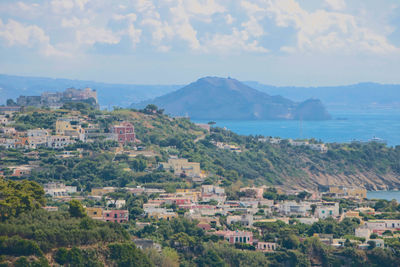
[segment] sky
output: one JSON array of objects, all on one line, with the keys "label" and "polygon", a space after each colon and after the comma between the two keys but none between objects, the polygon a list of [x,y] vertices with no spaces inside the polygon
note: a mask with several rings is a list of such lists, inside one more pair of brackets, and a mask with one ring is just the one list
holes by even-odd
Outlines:
[{"label": "sky", "polygon": [[340,85],[362,82],[400,83],[400,1],[396,0],[194,0],[25,0],[0,0],[0,73],[5,74],[80,79],[116,83],[157,84],[182,84],[191,82],[203,76],[214,76],[231,77],[246,81],[257,81],[265,84],[307,86]]}]

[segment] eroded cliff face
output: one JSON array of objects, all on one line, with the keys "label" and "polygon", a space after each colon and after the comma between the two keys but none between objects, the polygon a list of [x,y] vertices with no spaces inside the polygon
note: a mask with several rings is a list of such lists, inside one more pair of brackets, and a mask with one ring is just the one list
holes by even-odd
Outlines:
[{"label": "eroded cliff face", "polygon": [[307,178],[291,177],[285,177],[283,185],[288,188],[297,188],[295,189],[303,188],[312,190],[316,190],[320,186],[327,186],[336,185],[357,187],[364,188],[368,190],[396,190],[400,188],[400,178],[397,174],[389,173],[382,175],[372,172],[359,172],[355,174],[346,175],[344,174],[334,174],[336,175],[317,173],[319,174],[312,173],[306,170],[302,170],[307,173]]}]

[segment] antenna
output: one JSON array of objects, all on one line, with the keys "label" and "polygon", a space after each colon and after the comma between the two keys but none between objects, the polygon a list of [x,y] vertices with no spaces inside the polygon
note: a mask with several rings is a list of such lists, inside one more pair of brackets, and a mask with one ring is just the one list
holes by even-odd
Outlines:
[{"label": "antenna", "polygon": [[303,129],[302,125],[303,119],[302,121],[302,116],[300,117],[299,128],[299,136],[301,140],[303,137]]}]

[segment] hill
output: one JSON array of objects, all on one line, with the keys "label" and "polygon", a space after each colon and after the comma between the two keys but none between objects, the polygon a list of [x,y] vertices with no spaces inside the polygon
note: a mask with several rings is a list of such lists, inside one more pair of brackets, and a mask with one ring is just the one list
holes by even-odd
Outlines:
[{"label": "hill", "polygon": [[256,89],[272,95],[279,95],[296,101],[300,101],[311,97],[320,99],[325,104],[329,110],[338,109],[356,109],[354,108],[370,109],[385,108],[396,109],[400,109],[400,85],[394,84],[364,83],[359,83],[351,85],[339,86],[311,87],[294,87],[284,86],[280,87],[267,85],[252,81],[244,82],[244,83]]},{"label": "hill", "polygon": [[204,77],[176,91],[154,99],[133,105],[133,107],[143,107],[151,103],[165,109],[167,113],[177,116],[183,116],[187,115],[196,119],[267,119],[271,120],[278,119],[292,120],[293,119],[316,120],[322,120],[331,119],[320,100],[312,99],[299,103],[290,100],[280,96],[271,96],[250,87],[234,79],[229,78],[209,77]]}]

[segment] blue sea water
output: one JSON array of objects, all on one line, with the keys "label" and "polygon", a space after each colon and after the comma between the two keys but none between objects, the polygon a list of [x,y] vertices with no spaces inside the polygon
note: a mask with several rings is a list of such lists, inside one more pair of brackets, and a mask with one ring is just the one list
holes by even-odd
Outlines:
[{"label": "blue sea water", "polygon": [[[365,110],[356,111],[329,111],[334,119],[325,121],[291,121],[279,120],[275,121],[228,120],[217,120],[216,125],[220,127],[225,127],[230,130],[239,134],[248,135],[260,135],[294,139],[313,138],[327,143],[340,142],[350,142],[355,140],[362,141],[367,141],[375,137],[386,140],[389,146],[393,146],[400,145],[400,110],[373,110],[375,111]],[[209,122],[204,120],[199,122],[204,123]]]},{"label": "blue sea water", "polygon": [[368,191],[367,194],[367,198],[370,199],[385,199],[390,201],[390,200],[394,199],[398,201],[400,204],[400,191]]}]

